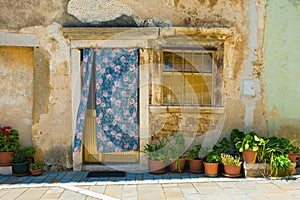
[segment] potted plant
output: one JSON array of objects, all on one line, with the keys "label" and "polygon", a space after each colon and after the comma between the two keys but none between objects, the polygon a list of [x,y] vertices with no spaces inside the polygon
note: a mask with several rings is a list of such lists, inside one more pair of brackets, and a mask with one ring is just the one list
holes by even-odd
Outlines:
[{"label": "potted plant", "polygon": [[290,141],[286,138],[273,136],[268,139],[268,143],[266,145],[266,161],[269,165],[270,171],[270,176],[279,177],[285,176],[289,176],[295,173],[295,168],[296,164],[291,161],[294,159],[290,159],[288,154],[291,152],[296,151],[297,153],[297,147],[292,144],[296,141]]},{"label": "potted plant", "polygon": [[166,141],[163,137],[162,139],[155,141],[154,141],[151,143],[144,145],[144,149],[142,152],[146,154],[148,157],[148,161],[149,173],[160,174],[165,173],[166,171],[166,159],[165,150],[164,148],[166,144]]},{"label": "potted plant", "polygon": [[178,133],[172,136],[167,139],[168,143],[167,146],[167,150],[168,156],[170,163],[169,167],[171,172],[178,172],[180,173],[184,171],[185,167],[185,163],[186,159],[185,156],[186,152],[185,147],[185,139],[183,135],[183,133]]},{"label": "potted plant", "polygon": [[31,146],[20,150],[17,150],[14,155],[13,160],[12,166],[13,174],[16,176],[24,176],[29,174],[29,167],[31,160],[32,162],[33,155],[35,151],[34,147]]},{"label": "potted plant", "polygon": [[300,151],[299,147],[295,144],[293,144],[297,141],[293,140],[291,142],[290,141],[287,149],[288,157],[291,161],[291,162],[295,163],[297,158],[298,154]]},{"label": "potted plant", "polygon": [[36,176],[41,175],[43,171],[43,167],[42,165],[38,165],[34,163],[31,163],[30,166],[29,170],[31,174],[31,175]]},{"label": "potted plant", "polygon": [[259,145],[261,142],[261,138],[254,132],[250,132],[247,134],[242,138],[235,138],[234,140],[235,144],[235,148],[236,148],[242,153],[243,159],[245,163],[255,163],[256,161],[257,152],[259,149]]},{"label": "potted plant", "polygon": [[20,146],[19,141],[19,133],[16,129],[12,129],[10,126],[6,126],[4,127],[0,127],[0,166],[8,166],[12,165],[12,160],[14,153],[19,147]]},{"label": "potted plant", "polygon": [[291,171],[289,170],[292,166],[291,165],[292,163],[286,154],[282,154],[280,155],[273,155],[270,161],[270,163],[271,175],[277,178],[278,177],[289,176],[291,175]]},{"label": "potted plant", "polygon": [[201,149],[201,144],[197,144],[193,146],[186,152],[186,157],[188,161],[189,171],[193,173],[203,173],[203,167],[204,169],[203,162],[202,158],[199,157]]},{"label": "potted plant", "polygon": [[214,177],[218,176],[218,173],[219,163],[221,160],[221,158],[218,152],[214,151],[210,151],[207,155],[205,159],[204,166],[205,171],[205,175],[210,177]]},{"label": "potted plant", "polygon": [[237,177],[241,176],[241,167],[242,163],[239,156],[235,156],[235,157],[229,154],[223,153],[221,155],[221,163],[223,164],[224,168],[224,175],[228,177]]}]

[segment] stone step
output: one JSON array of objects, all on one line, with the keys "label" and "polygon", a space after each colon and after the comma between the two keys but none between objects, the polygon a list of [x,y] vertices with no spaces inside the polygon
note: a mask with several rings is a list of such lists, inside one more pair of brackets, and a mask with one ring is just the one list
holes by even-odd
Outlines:
[{"label": "stone step", "polygon": [[0,174],[5,175],[12,175],[12,166],[0,166]]}]

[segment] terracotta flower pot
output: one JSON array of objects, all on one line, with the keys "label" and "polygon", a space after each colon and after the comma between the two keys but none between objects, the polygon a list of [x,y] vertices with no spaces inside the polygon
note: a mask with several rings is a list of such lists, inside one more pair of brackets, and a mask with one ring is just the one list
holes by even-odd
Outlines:
[{"label": "terracotta flower pot", "polygon": [[199,160],[201,159],[197,160],[189,160],[189,171],[193,173],[203,173],[204,170],[202,169],[204,168],[203,164],[203,160]]},{"label": "terracotta flower pot", "polygon": [[288,153],[288,158],[289,158],[291,162],[295,163],[297,158],[297,153]]},{"label": "terracotta flower pot", "polygon": [[224,165],[224,173],[230,175],[240,175],[241,173],[241,166],[238,167],[238,166],[231,164],[229,165]]},{"label": "terracotta flower pot", "polygon": [[242,152],[243,159],[245,163],[255,163],[256,161],[257,152],[255,151],[250,150],[246,150]]},{"label": "terracotta flower pot", "polygon": [[179,164],[179,169],[178,169],[176,160],[172,160],[170,166],[170,171],[173,172],[184,172],[185,164],[186,159],[184,158],[180,158],[179,160],[178,158]]},{"label": "terracotta flower pot", "polygon": [[160,174],[164,173],[166,172],[165,167],[165,161],[157,160],[148,160],[149,173]]},{"label": "terracotta flower pot", "polygon": [[219,164],[217,163],[208,163],[204,162],[204,164],[205,174],[209,176],[217,176],[218,174],[218,168]]},{"label": "terracotta flower pot", "polygon": [[12,164],[12,159],[14,155],[14,152],[0,152],[0,166],[11,166]]},{"label": "terracotta flower pot", "polygon": [[42,167],[41,169],[37,169],[33,170],[34,169],[29,169],[29,170],[31,174],[31,175],[36,176],[41,175],[43,171]]}]

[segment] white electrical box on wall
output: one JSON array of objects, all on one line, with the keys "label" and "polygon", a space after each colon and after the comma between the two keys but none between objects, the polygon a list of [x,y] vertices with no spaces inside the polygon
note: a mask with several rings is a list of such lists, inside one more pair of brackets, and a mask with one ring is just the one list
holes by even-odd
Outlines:
[{"label": "white electrical box on wall", "polygon": [[255,84],[254,80],[243,80],[243,85],[242,92],[244,96],[255,96]]}]

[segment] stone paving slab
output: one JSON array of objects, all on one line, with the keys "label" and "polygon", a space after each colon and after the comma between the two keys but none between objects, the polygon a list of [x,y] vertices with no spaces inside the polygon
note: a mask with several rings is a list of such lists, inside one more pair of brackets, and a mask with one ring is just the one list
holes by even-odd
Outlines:
[{"label": "stone paving slab", "polygon": [[241,199],[245,200],[250,199],[293,199],[299,199],[300,195],[300,175],[296,175],[289,179],[275,180],[264,178],[228,178],[224,177],[210,178],[206,177],[202,174],[181,173],[181,174],[168,173],[161,175],[156,175],[145,173],[127,173],[125,178],[86,178],[87,172],[77,172],[69,171],[67,172],[46,172],[39,176],[29,176],[22,177],[6,176],[0,176],[0,200],[29,199],[53,199],[64,200],[68,199],[75,200],[92,200],[97,199],[114,200],[118,199],[127,200],[141,200],[172,199],[176,200],[185,199]]}]

